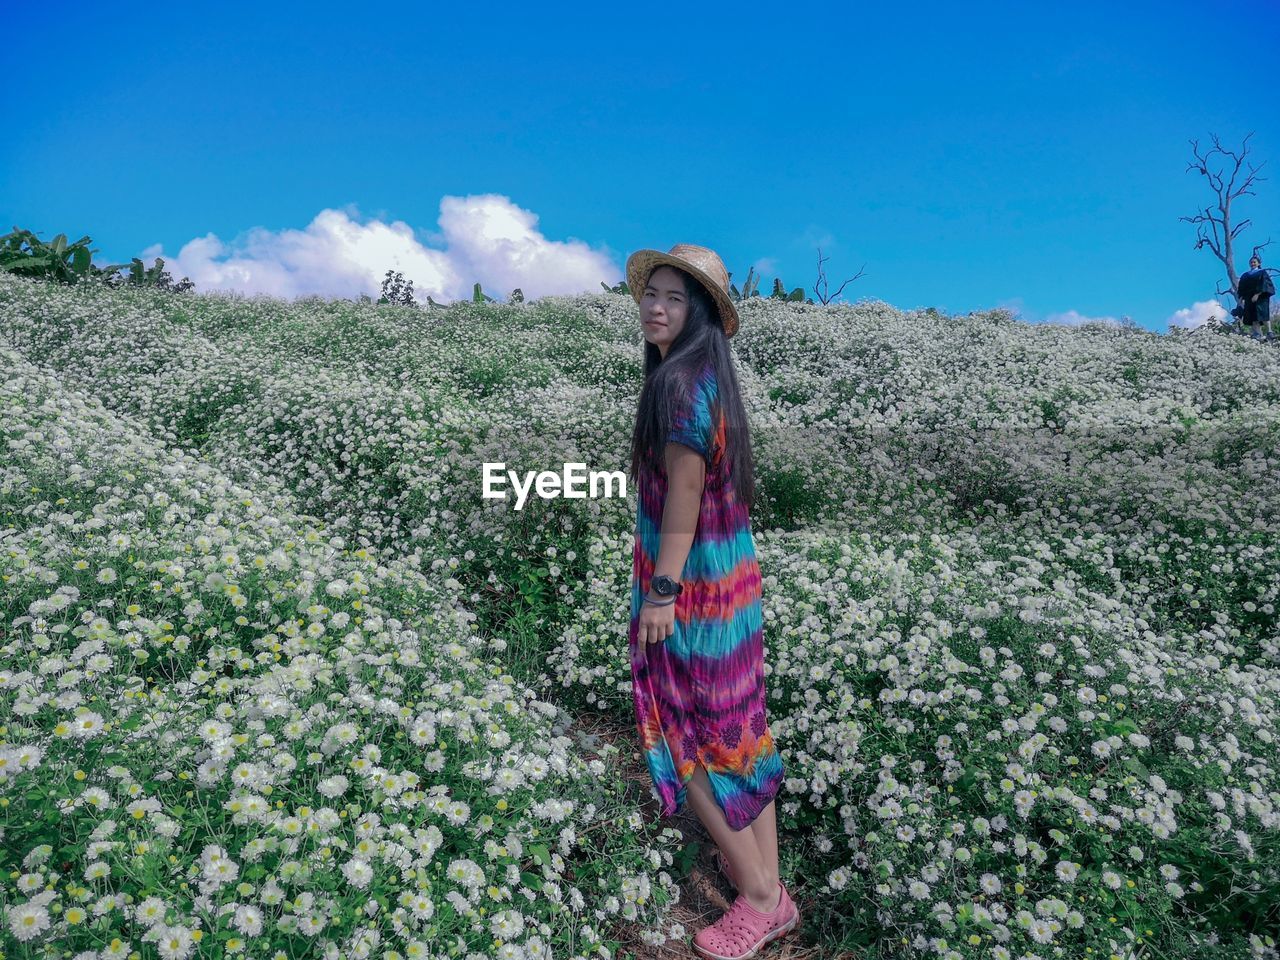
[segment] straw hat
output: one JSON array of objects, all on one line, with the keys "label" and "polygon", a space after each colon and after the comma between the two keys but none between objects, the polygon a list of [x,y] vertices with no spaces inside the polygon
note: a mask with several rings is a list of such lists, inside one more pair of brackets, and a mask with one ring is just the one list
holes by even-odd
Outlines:
[{"label": "straw hat", "polygon": [[716,303],[725,335],[730,338],[738,330],[739,320],[736,307],[729,293],[729,275],[719,255],[708,248],[690,244],[676,244],[666,253],[650,249],[638,250],[628,258],[626,265],[626,281],[636,303],[641,301],[644,289],[653,270],[665,265],[686,271],[699,281]]}]

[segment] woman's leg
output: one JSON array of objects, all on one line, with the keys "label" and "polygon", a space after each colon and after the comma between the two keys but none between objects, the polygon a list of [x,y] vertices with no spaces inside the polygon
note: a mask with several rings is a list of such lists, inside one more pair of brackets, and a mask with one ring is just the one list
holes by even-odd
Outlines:
[{"label": "woman's leg", "polygon": [[756,841],[766,873],[775,878],[780,876],[779,869],[778,839],[777,835],[775,801],[771,801],[760,813],[750,826]]},{"label": "woman's leg", "polygon": [[[776,844],[776,826],[773,831],[771,866],[767,863],[758,844],[754,827],[735,830],[729,826],[719,805],[716,801],[704,767],[698,763],[688,785],[688,798],[699,818],[717,845],[728,859],[738,882],[739,891],[755,909],[768,913],[776,908],[779,902]],[[770,803],[769,811],[771,824],[773,811]],[[769,833],[766,826],[766,842]]]}]

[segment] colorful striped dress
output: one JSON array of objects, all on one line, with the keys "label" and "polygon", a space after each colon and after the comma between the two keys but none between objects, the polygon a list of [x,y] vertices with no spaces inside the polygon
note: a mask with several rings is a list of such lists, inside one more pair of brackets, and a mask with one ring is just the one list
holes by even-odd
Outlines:
[{"label": "colorful striped dress", "polygon": [[637,648],[638,618],[658,556],[667,478],[661,455],[656,470],[645,466],[637,476],[638,506],[634,550],[629,640],[637,727],[662,817],[676,814],[685,802],[688,783],[699,761],[704,766],[716,800],[732,829],[744,829],[774,799],[783,780],[783,767],[767,725],[760,576],[747,506],[735,497],[724,452],[725,423],[714,403],[718,391],[714,371],[709,364],[695,380],[690,395],[676,399],[674,425],[668,438],[702,453],[708,462],[696,533],[681,577],[683,589],[675,605],[674,633],[662,642],[648,645],[645,659]]}]

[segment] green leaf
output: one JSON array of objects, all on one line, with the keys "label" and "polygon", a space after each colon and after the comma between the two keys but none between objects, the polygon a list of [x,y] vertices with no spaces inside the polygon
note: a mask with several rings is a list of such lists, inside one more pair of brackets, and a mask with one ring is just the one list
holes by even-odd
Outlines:
[{"label": "green leaf", "polygon": [[1130,758],[1124,761],[1121,765],[1122,769],[1129,771],[1135,775],[1144,779],[1149,776],[1149,769],[1137,759]]},{"label": "green leaf", "polygon": [[538,863],[542,866],[549,866],[551,862],[550,854],[548,848],[545,844],[532,844],[529,848],[531,854]]},{"label": "green leaf", "polygon": [[54,258],[48,255],[36,255],[8,259],[6,262],[0,262],[0,267],[11,271],[24,270],[34,267],[40,267],[49,265],[53,262]]}]

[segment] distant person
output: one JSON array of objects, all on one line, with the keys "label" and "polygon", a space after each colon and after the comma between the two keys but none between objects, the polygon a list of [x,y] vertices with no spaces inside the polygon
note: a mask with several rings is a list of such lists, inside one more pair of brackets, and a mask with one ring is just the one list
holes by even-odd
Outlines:
[{"label": "distant person", "polygon": [[1274,335],[1270,328],[1270,317],[1271,299],[1275,292],[1274,284],[1268,272],[1262,268],[1262,262],[1259,255],[1255,254],[1250,258],[1250,269],[1239,278],[1237,298],[1243,311],[1242,323],[1252,328],[1251,336],[1255,339],[1262,339],[1268,342],[1274,340]]}]

